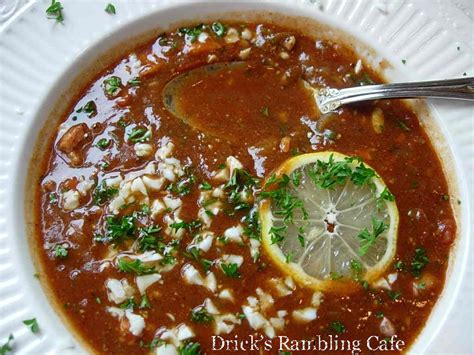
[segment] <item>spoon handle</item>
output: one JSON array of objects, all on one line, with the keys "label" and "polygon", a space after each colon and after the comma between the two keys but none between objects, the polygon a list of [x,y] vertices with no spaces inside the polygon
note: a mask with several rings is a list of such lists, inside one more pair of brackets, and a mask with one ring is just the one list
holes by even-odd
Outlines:
[{"label": "spoon handle", "polygon": [[343,105],[356,102],[372,100],[395,98],[426,98],[430,97],[452,99],[467,100],[474,101],[474,77],[466,78],[418,82],[400,83],[376,85],[367,85],[342,89],[326,88],[319,90],[315,96],[318,107],[322,113],[327,113],[336,109]]}]

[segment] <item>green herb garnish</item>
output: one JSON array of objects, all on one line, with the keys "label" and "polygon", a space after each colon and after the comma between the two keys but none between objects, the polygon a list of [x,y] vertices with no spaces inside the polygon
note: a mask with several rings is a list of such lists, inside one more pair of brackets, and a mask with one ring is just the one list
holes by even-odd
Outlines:
[{"label": "green herb garnish", "polygon": [[97,113],[97,107],[94,101],[90,100],[83,106],[76,111],[78,113],[84,112],[85,113],[89,116],[87,117],[92,117],[96,115]]},{"label": "green herb garnish", "polygon": [[204,24],[200,24],[192,28],[183,27],[178,30],[178,34],[185,37],[185,40],[190,42],[194,42],[203,31],[205,29],[205,25]]},{"label": "green herb garnish", "polygon": [[357,236],[360,240],[360,246],[358,252],[360,256],[364,255],[368,252],[369,248],[373,246],[376,242],[378,238],[384,231],[388,229],[388,225],[387,225],[381,220],[375,219],[377,218],[372,218],[372,230],[370,233],[367,228],[363,229]]},{"label": "green herb garnish", "polygon": [[240,278],[239,268],[238,264],[232,263],[227,264],[225,263],[221,263],[220,265],[222,270],[226,276],[237,279]]},{"label": "green herb garnish", "polygon": [[63,8],[61,2],[54,0],[52,0],[51,5],[46,9],[46,13],[49,19],[54,19],[58,22],[62,23],[64,20],[63,14],[62,12]]},{"label": "green herb garnish", "polygon": [[127,215],[122,217],[108,216],[106,218],[106,232],[105,236],[96,235],[93,240],[100,242],[111,242],[115,244],[118,244],[128,238],[133,237],[136,229],[135,224],[135,220],[136,218],[132,215]]},{"label": "green herb garnish", "polygon": [[125,258],[123,257],[118,259],[118,262],[117,266],[120,271],[125,272],[132,272],[139,276],[141,275],[152,274],[156,272],[155,267],[153,266],[147,266],[142,263],[139,259],[136,259],[132,261],[129,261]]},{"label": "green herb garnish", "polygon": [[97,185],[93,193],[93,200],[96,205],[103,205],[107,202],[118,193],[118,189],[114,187],[110,186],[108,186],[105,180],[102,180],[100,184]]},{"label": "green herb garnish", "polygon": [[133,311],[136,306],[137,306],[135,301],[133,297],[128,299],[119,306],[122,309],[128,309],[132,311]]},{"label": "green herb garnish", "polygon": [[53,256],[56,258],[66,258],[68,255],[68,249],[62,245],[61,244],[57,244],[59,245],[56,245],[53,252]]},{"label": "green herb garnish", "polygon": [[428,257],[424,248],[419,247],[415,249],[415,254],[411,263],[411,271],[412,273],[415,277],[419,277],[429,262],[429,257]]},{"label": "green herb garnish", "polygon": [[401,292],[395,291],[389,291],[388,296],[389,294],[389,298],[393,301],[395,301],[400,298],[401,294]]},{"label": "green herb garnish", "polygon": [[39,331],[39,326],[36,318],[31,318],[33,319],[24,320],[23,323],[24,324],[30,328],[31,332],[36,333],[40,332]]},{"label": "green herb garnish", "polygon": [[103,85],[104,83],[104,89],[107,95],[114,97],[115,96],[119,93],[120,89],[121,89],[122,83],[120,78],[116,76],[112,76],[104,80]]},{"label": "green herb garnish", "polygon": [[99,149],[104,150],[110,145],[111,141],[110,139],[102,138],[100,138],[96,145]]},{"label": "green herb garnish", "polygon": [[13,334],[10,334],[6,342],[1,346],[0,347],[0,355],[4,355],[8,352],[12,352],[13,351],[12,346],[12,344],[11,344],[14,339],[14,338]]},{"label": "green herb garnish", "polygon": [[108,3],[104,10],[106,12],[109,14],[114,15],[116,14],[116,10],[115,6],[111,3]]},{"label": "green herb garnish", "polygon": [[132,129],[128,136],[128,141],[129,141],[133,143],[142,143],[148,141],[151,137],[151,130],[150,130],[143,128],[136,128]]},{"label": "green herb garnish", "polygon": [[209,182],[203,181],[199,186],[200,189],[204,191],[207,191],[212,190],[212,186]]},{"label": "green herb garnish", "polygon": [[179,355],[200,355],[202,352],[200,343],[196,342],[189,341],[179,348]]},{"label": "green herb garnish", "polygon": [[224,36],[226,32],[226,28],[225,27],[222,23],[218,22],[213,22],[211,26],[212,31],[219,37],[223,37]]},{"label": "green herb garnish", "polygon": [[330,329],[338,334],[341,334],[345,332],[346,330],[345,326],[339,321],[334,321],[336,322],[331,322],[329,326]]},{"label": "green herb garnish", "polygon": [[199,307],[194,309],[191,313],[191,319],[193,322],[200,323],[210,323],[213,319],[212,315],[208,313],[205,307]]},{"label": "green herb garnish", "polygon": [[127,81],[127,84],[130,86],[135,87],[140,86],[141,82],[139,78],[137,77],[135,78],[133,78]]}]

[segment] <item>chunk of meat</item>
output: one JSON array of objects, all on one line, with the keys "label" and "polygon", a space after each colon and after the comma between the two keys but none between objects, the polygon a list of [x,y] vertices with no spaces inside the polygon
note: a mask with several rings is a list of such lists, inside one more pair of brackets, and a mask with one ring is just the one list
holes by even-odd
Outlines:
[{"label": "chunk of meat", "polygon": [[58,149],[67,154],[71,153],[81,147],[83,142],[88,138],[90,130],[86,123],[82,123],[69,128],[68,130],[62,137],[59,141],[58,145]]}]

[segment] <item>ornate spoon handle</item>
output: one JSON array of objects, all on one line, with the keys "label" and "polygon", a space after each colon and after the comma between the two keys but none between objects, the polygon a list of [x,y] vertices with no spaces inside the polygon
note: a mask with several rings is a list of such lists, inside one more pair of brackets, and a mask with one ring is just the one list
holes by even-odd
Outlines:
[{"label": "ornate spoon handle", "polygon": [[377,85],[367,85],[342,89],[326,88],[318,90],[314,89],[314,94],[316,101],[318,107],[322,113],[327,113],[336,109],[343,105],[356,102],[371,100],[376,100],[394,98],[426,98],[430,97],[439,98],[454,99],[474,101],[474,78],[453,79],[421,82],[400,83]]}]

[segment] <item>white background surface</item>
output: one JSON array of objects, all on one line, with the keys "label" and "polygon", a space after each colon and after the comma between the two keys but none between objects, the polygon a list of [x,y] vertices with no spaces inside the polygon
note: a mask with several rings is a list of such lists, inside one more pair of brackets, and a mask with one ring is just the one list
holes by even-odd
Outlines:
[{"label": "white background surface", "polygon": [[[471,242],[470,256],[467,274],[455,306],[451,312],[439,335],[433,342],[429,350],[429,354],[474,354],[474,331],[473,327],[474,311],[473,305],[474,301],[474,243]],[[411,0],[418,5],[422,4],[425,12],[443,23],[443,28],[450,33],[455,33],[455,37],[469,44],[474,49],[474,22],[473,18],[474,0]],[[28,2],[25,0],[0,0],[0,27],[8,26],[8,21],[18,9]],[[474,202],[472,187],[474,183],[474,150],[464,165],[471,187],[470,202]],[[474,140],[474,113],[471,109],[471,139]],[[382,0],[374,0],[382,5],[387,2]],[[0,334],[0,340],[4,339],[7,334]],[[471,53],[471,64],[474,60],[474,53]],[[89,2],[84,0],[84,7]],[[63,0],[66,5],[69,0]],[[470,77],[474,74],[469,72]]]}]

